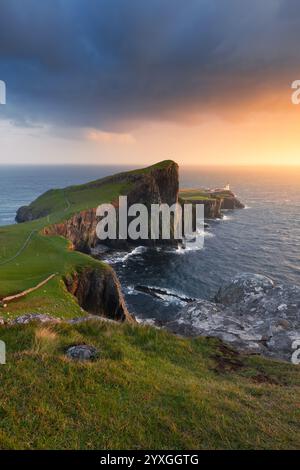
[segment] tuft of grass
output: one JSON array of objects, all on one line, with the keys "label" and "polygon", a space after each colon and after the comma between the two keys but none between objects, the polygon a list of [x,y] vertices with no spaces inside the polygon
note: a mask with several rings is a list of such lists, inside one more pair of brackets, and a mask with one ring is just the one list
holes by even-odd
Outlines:
[{"label": "tuft of grass", "polygon": [[51,327],[41,326],[36,329],[35,334],[35,339],[32,350],[34,353],[45,354],[53,354],[57,347],[59,343],[59,339],[57,334]]}]

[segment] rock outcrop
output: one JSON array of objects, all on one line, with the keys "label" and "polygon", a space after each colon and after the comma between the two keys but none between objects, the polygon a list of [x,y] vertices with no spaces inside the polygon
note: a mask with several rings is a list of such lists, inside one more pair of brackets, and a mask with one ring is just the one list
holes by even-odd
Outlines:
[{"label": "rock outcrop", "polygon": [[[200,204],[204,206],[204,215],[205,219],[218,219],[223,217],[222,212],[222,204],[223,200],[218,198],[203,199],[199,198],[200,199],[193,199],[193,201],[185,200],[181,201],[182,205],[186,203],[189,204],[193,203],[193,206]],[[194,216],[195,218],[195,213]]]},{"label": "rock outcrop", "polygon": [[[34,218],[33,214],[29,206],[21,206],[17,211],[15,219],[17,223],[21,223],[33,220]],[[41,214],[40,217],[43,217],[43,214]]]},{"label": "rock outcrop", "polygon": [[232,191],[228,190],[212,190],[204,189],[200,190],[194,189],[182,189],[179,193],[179,200],[181,204],[191,204],[195,206],[200,204],[204,206],[204,215],[206,219],[214,219],[223,217],[223,212],[221,211],[231,209],[229,210],[242,209],[245,207],[235,195]]},{"label": "rock outcrop", "polygon": [[66,352],[66,355],[69,359],[83,361],[94,360],[98,358],[99,357],[99,353],[97,349],[93,346],[84,344],[80,345],[77,345],[69,347]]},{"label": "rock outcrop", "polygon": [[221,205],[221,209],[224,210],[228,209],[232,210],[239,209],[244,209],[245,207],[245,205],[237,198],[233,195],[232,196],[226,197],[222,199]]},{"label": "rock outcrop", "polygon": [[67,238],[72,244],[73,249],[86,253],[90,253],[90,250],[95,247],[98,241],[96,230],[98,220],[96,216],[96,208],[92,208],[75,214],[70,218],[63,222],[45,227],[43,230],[44,235],[51,236],[58,235]]},{"label": "rock outcrop", "polygon": [[237,276],[220,288],[214,301],[199,300],[183,308],[172,322],[168,323],[167,328],[176,333],[188,336],[212,336],[217,337],[230,344],[240,351],[260,354],[271,357],[278,358],[290,361],[293,353],[293,342],[300,339],[300,287],[291,285],[277,285],[268,277],[250,274],[244,274]]},{"label": "rock outcrop", "polygon": [[134,319],[128,311],[121,291],[121,287],[118,279],[113,269],[106,265],[103,269],[87,267],[78,272],[74,272],[72,276],[66,276],[65,283],[68,291],[77,298],[79,305],[87,312],[94,315],[104,316],[113,320],[122,321],[134,322]]}]

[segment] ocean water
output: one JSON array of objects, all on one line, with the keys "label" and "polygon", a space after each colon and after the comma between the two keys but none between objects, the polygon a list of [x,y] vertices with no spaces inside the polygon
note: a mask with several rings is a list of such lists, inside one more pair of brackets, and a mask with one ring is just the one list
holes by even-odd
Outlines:
[{"label": "ocean water", "polygon": [[[112,264],[120,279],[129,309],[140,319],[165,321],[172,317],[184,303],[170,294],[194,298],[212,298],[223,281],[236,274],[246,272],[265,274],[277,281],[300,284],[300,169],[276,168],[198,168],[184,167],[180,170],[180,187],[221,187],[230,182],[232,189],[246,205],[246,210],[226,211],[223,220],[209,222],[209,227],[206,231],[204,249],[198,250],[146,249],[141,247],[128,252],[108,253],[107,260]],[[85,166],[51,167],[6,167],[0,167],[0,226],[14,223],[15,212],[19,206],[26,204],[48,189],[86,182],[123,170],[124,167]],[[163,289],[166,293],[157,298],[134,289],[139,285]]]}]

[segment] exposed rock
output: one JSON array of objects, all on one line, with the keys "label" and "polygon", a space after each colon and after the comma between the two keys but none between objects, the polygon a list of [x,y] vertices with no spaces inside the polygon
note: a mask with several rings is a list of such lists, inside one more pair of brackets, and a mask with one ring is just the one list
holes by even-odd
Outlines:
[{"label": "exposed rock", "polygon": [[11,319],[11,324],[27,324],[35,321],[43,323],[59,323],[61,320],[58,318],[56,318],[46,314],[29,313],[20,316],[12,320]]},{"label": "exposed rock", "polygon": [[67,323],[72,324],[78,324],[85,323],[91,321],[96,321],[114,323],[119,323],[115,320],[109,319],[109,318],[96,315],[85,315],[87,316],[74,318],[72,319],[66,320]]},{"label": "exposed rock", "polygon": [[244,274],[236,277],[222,287],[216,296],[218,303],[201,300],[188,305],[182,309],[173,321],[167,324],[167,328],[176,333],[191,336],[215,336],[230,344],[239,350],[251,353],[257,353],[290,361],[293,352],[292,345],[295,340],[300,338],[300,288],[296,286],[280,285],[275,285],[272,280],[264,276]]},{"label": "exposed rock", "polygon": [[96,257],[100,257],[105,254],[109,251],[110,251],[110,248],[107,246],[99,243],[93,248],[91,248],[90,253],[92,256]]},{"label": "exposed rock", "polygon": [[160,299],[165,297],[166,296],[175,298],[184,302],[190,303],[195,301],[195,299],[191,298],[168,291],[169,290],[159,288],[140,285],[135,285],[135,290],[152,296],[153,297],[158,298]]},{"label": "exposed rock", "polygon": [[74,214],[71,218],[63,222],[45,227],[43,231],[44,235],[53,236],[58,235],[67,238],[72,244],[73,249],[86,253],[90,253],[91,248],[95,247],[98,241],[96,230],[98,219],[96,216],[96,208],[93,208]]},{"label": "exposed rock", "polygon": [[231,305],[248,299],[248,297],[255,296],[259,296],[274,287],[274,282],[268,277],[256,274],[252,274],[244,273],[232,279],[227,283],[222,286],[219,290],[216,296],[215,301],[221,303]]},{"label": "exposed rock", "polygon": [[45,314],[32,313],[28,313],[13,319],[4,320],[3,318],[0,318],[0,325],[7,325],[24,324],[28,324],[32,322],[49,323],[60,323],[75,324],[73,325],[84,323],[91,321],[96,321],[114,323],[118,323],[118,320],[113,320],[103,316],[88,314],[84,316],[67,319],[65,318],[63,319]]},{"label": "exposed rock", "polygon": [[95,347],[87,345],[74,345],[76,346],[69,347],[67,351],[66,352],[67,357],[74,360],[93,360],[97,358],[98,356],[98,351]]},{"label": "exposed rock", "polygon": [[222,199],[221,209],[224,210],[228,210],[228,209],[232,210],[237,209],[243,209],[245,208],[244,203],[243,205],[239,199],[237,199],[234,195],[230,197],[226,197]]},{"label": "exposed rock", "polygon": [[72,276],[65,277],[65,283],[68,290],[71,293],[77,298],[79,304],[85,311],[94,315],[104,316],[113,320],[134,322],[134,318],[130,314],[127,309],[119,281],[114,271],[108,266],[104,266],[102,269],[89,267],[83,269],[79,272],[75,272]]},{"label": "exposed rock", "polygon": [[[17,223],[21,223],[33,220],[34,219],[34,215],[33,215],[31,210],[29,206],[21,206],[17,211],[15,219]],[[42,214],[39,216],[41,217],[44,215]]]},{"label": "exposed rock", "polygon": [[[218,198],[210,198],[212,199],[198,197],[200,198],[198,199],[193,199],[192,201],[188,199],[186,200],[181,198],[179,202],[183,205],[186,203],[191,204],[195,207],[198,203],[198,205],[203,205],[204,207],[204,215],[205,219],[214,219],[218,218],[219,219],[223,217],[221,209],[222,209],[222,199]],[[195,217],[196,213],[194,212],[193,217],[193,221],[194,229],[196,224],[195,221]]]},{"label": "exposed rock", "polygon": [[[203,190],[199,191],[203,194],[196,195],[192,195],[198,190],[191,190],[185,189],[179,192],[179,198],[182,205],[186,203],[191,204],[194,206],[201,203],[204,207],[204,215],[206,219],[214,219],[223,217],[223,210],[233,209],[242,209],[245,207],[230,190]],[[186,195],[190,192],[189,196]],[[191,200],[190,196],[193,196]],[[195,219],[195,213],[194,216]]]}]

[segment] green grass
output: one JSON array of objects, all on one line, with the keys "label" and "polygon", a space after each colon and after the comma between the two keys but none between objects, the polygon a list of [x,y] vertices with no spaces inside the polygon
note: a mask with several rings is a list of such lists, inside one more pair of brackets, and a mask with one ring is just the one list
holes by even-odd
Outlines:
[{"label": "green grass", "polygon": [[[82,311],[72,295],[68,293],[62,278],[67,275],[89,266],[99,269],[107,269],[104,264],[86,255],[68,249],[68,241],[61,237],[46,237],[36,231],[26,247],[14,260],[0,266],[0,298],[6,297],[25,290],[35,286],[53,273],[57,273],[57,276],[40,289],[15,302],[9,303],[7,308],[0,308],[0,316],[10,318],[27,312],[44,313],[64,317],[83,315]],[[0,241],[2,248],[0,263],[12,257],[18,248],[22,246],[28,235],[34,227],[40,228],[39,221],[17,225],[8,228],[0,229]]]},{"label": "green grass", "polygon": [[84,184],[80,185],[72,186],[62,189],[53,189],[45,193],[32,202],[29,207],[34,215],[39,216],[40,214],[44,215],[60,213],[60,218],[63,220],[68,216],[80,211],[95,207],[105,202],[112,201],[120,195],[126,195],[132,187],[130,180],[131,175],[140,175],[149,173],[154,170],[167,168],[170,165],[175,163],[170,160],[166,160],[145,168],[120,173],[111,177],[107,177]]},{"label": "green grass", "polygon": [[226,198],[231,197],[229,193],[223,192],[225,193],[219,192],[217,192],[209,193],[208,190],[202,189],[183,189],[179,191],[179,197],[184,200],[190,201],[203,200],[214,200],[222,198]]},{"label": "green grass", "polygon": [[57,276],[42,288],[19,300],[9,303],[7,308],[0,308],[0,316],[10,318],[27,312],[46,313],[62,317],[79,316],[84,314],[72,295],[68,293],[62,280],[63,277],[81,268],[92,266],[98,269],[107,269],[104,264],[86,255],[68,250],[68,242],[60,237],[46,237],[41,234],[41,230],[46,226],[66,220],[76,213],[91,208],[95,208],[101,203],[114,201],[120,195],[126,195],[132,187],[131,175],[147,173],[155,169],[163,169],[173,162],[165,161],[147,168],[108,177],[85,184],[61,189],[54,189],[46,192],[30,204],[30,209],[34,217],[39,217],[30,222],[4,227],[0,227],[0,299],[26,290],[35,286],[52,274],[57,272]]},{"label": "green grass", "polygon": [[[0,329],[0,336],[7,344],[7,364],[0,367],[0,419],[0,449],[243,449],[300,448],[299,409],[300,369],[294,366],[258,358],[246,358],[237,356],[215,339],[202,338],[194,340],[181,339],[167,333],[148,327],[91,322],[74,326],[64,324],[48,326],[33,324]],[[67,346],[83,343],[94,345],[99,351],[99,358],[93,362],[85,363],[72,362],[64,356]]]},{"label": "green grass", "polygon": [[56,216],[57,221],[64,220],[75,213],[91,208],[93,208],[105,202],[112,201],[120,195],[126,195],[131,187],[127,182],[117,183],[106,182],[100,183],[98,187],[95,182],[89,184],[71,187],[63,189],[55,189],[47,192],[35,200],[30,206],[32,213],[37,215],[41,214],[44,216],[51,214],[52,216]]}]

